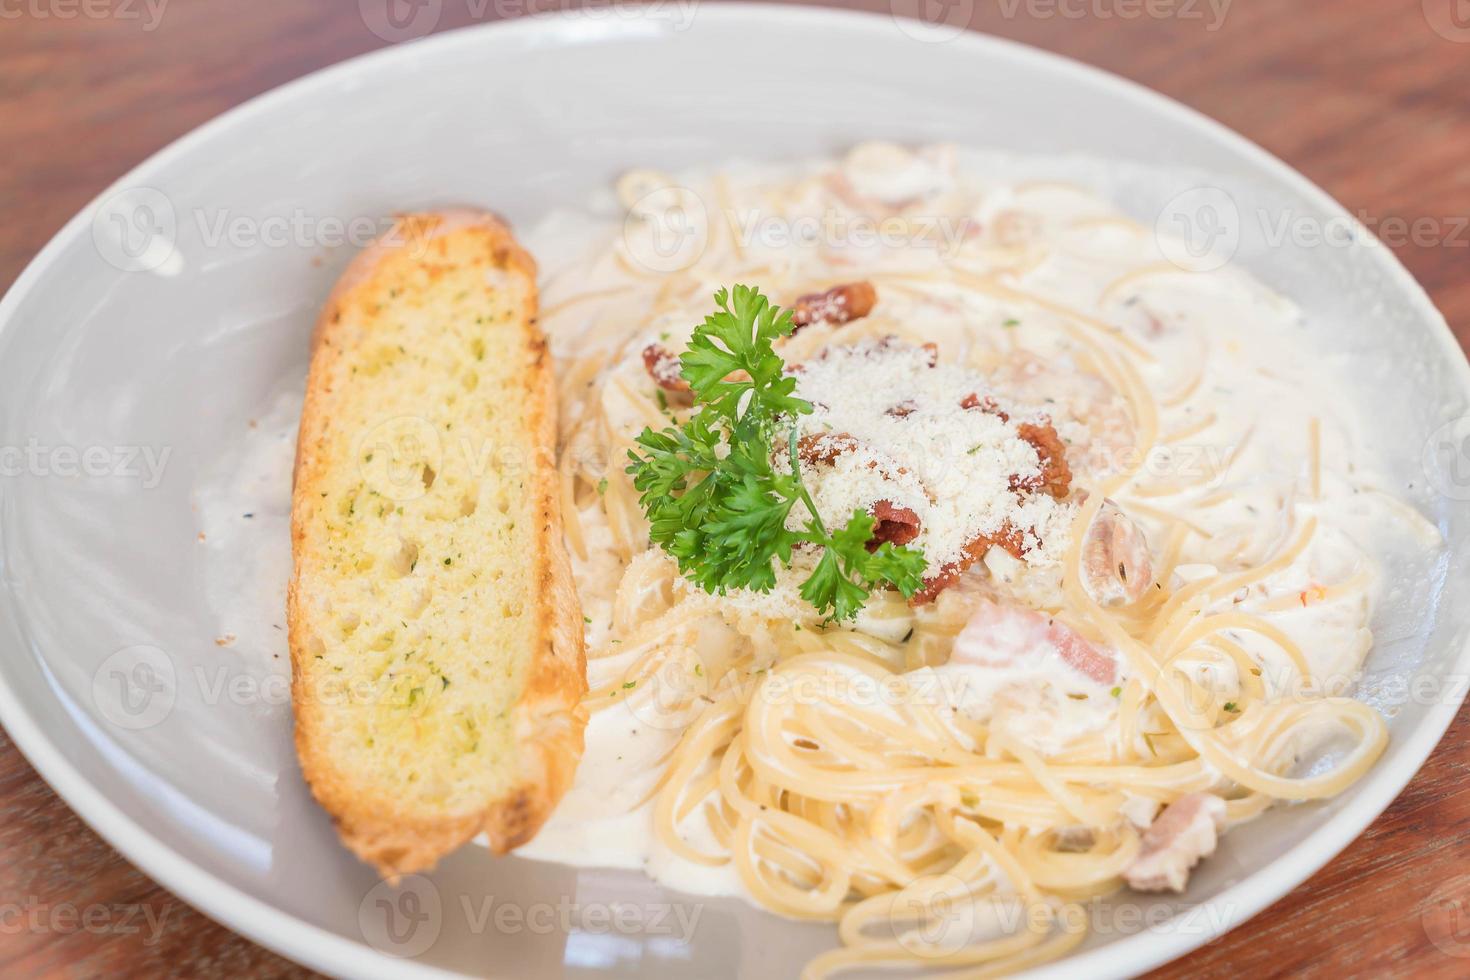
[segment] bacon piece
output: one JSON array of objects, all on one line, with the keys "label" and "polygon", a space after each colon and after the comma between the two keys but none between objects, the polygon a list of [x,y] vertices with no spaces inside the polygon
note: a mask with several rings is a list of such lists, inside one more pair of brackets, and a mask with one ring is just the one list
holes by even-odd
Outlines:
[{"label": "bacon piece", "polygon": [[1031,609],[984,600],[974,611],[956,640],[951,655],[951,661],[984,667],[1009,668],[1053,654],[1069,667],[1099,684],[1112,685],[1117,679],[1117,662],[1111,650],[1092,644],[1064,623]]},{"label": "bacon piece", "polygon": [[1212,793],[1194,792],[1183,796],[1165,808],[1144,833],[1139,853],[1124,872],[1124,877],[1130,887],[1139,891],[1184,891],[1191,869],[1203,858],[1212,854],[1216,848],[1218,834],[1224,823],[1226,809],[1224,800]]},{"label": "bacon piece", "polygon": [[[799,439],[797,450],[799,459],[810,465],[830,465],[841,455],[859,450],[861,444],[856,438],[845,432],[808,434]],[[894,464],[890,459],[889,470],[884,475],[891,479],[893,475],[904,476],[910,472],[906,467]],[[877,469],[880,464],[876,458],[868,462],[867,469]]]},{"label": "bacon piece", "polygon": [[1110,685],[1117,680],[1117,662],[1109,651],[1094,645],[1072,630],[1059,622],[1050,621],[1048,635],[1054,644],[1061,659],[1070,666],[1101,684]]},{"label": "bacon piece", "polygon": [[911,606],[923,605],[933,601],[941,592],[957,583],[965,571],[977,562],[981,561],[992,547],[998,546],[1019,560],[1023,558],[1027,548],[1022,532],[1007,523],[999,531],[989,534],[982,534],[967,544],[961,557],[940,567],[935,574],[925,579],[923,587],[908,600]]},{"label": "bacon piece", "polygon": [[1020,438],[1032,445],[1038,454],[1041,470],[1039,476],[1024,478],[1012,477],[1010,486],[1013,491],[1030,491],[1043,490],[1056,499],[1065,499],[1069,489],[1072,475],[1065,457],[1065,449],[1053,425],[1047,421],[1039,424],[1021,423],[1016,427]]},{"label": "bacon piece", "polygon": [[823,322],[839,325],[867,316],[876,304],[876,291],[872,284],[865,280],[836,286],[823,292],[801,295],[796,301],[792,312],[793,334],[812,323]]},{"label": "bacon piece", "polygon": [[679,357],[660,344],[652,343],[643,349],[642,356],[645,367],[650,376],[659,387],[667,391],[679,393],[689,393],[691,389],[688,381],[682,377]]},{"label": "bacon piece", "polygon": [[1008,422],[1010,418],[1009,414],[1002,410],[994,397],[990,395],[980,396],[973,392],[965,396],[960,403],[961,408],[967,410],[978,410],[997,417],[1003,422]]},{"label": "bacon piece", "polygon": [[907,399],[902,402],[885,410],[885,415],[900,418],[905,418],[912,414],[917,408],[916,402],[912,399]]},{"label": "bacon piece", "polygon": [[856,451],[859,447],[859,442],[847,432],[809,434],[801,437],[798,442],[798,456],[802,461],[811,465],[831,465],[840,455]]},{"label": "bacon piece", "polygon": [[868,551],[874,551],[884,543],[891,543],[897,546],[906,545],[918,537],[921,528],[918,516],[912,509],[899,506],[888,500],[882,498],[873,504],[872,511],[876,524],[873,535],[868,544]]},{"label": "bacon piece", "polygon": [[[917,513],[910,508],[902,507],[887,499],[880,499],[872,504],[871,511],[877,523],[868,545],[870,552],[886,542],[901,546],[912,541],[920,534],[920,523]],[[858,450],[860,443],[850,433],[832,433],[810,434],[800,438],[797,445],[798,458],[809,465],[832,465],[840,455]],[[903,474],[908,471],[902,467],[896,467],[896,473]],[[878,466],[878,462],[874,460],[868,463],[869,469]]]},{"label": "bacon piece", "polygon": [[[1018,560],[1023,559],[1027,550],[1022,532],[1006,522],[1001,529],[993,534],[982,538],[988,542],[990,546],[998,546]],[[981,560],[984,556],[983,550],[975,560]]]}]

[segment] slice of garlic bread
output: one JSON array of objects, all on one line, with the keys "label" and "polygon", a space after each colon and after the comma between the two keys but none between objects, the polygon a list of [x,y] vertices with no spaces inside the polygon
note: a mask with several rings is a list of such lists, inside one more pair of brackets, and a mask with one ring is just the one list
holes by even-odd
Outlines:
[{"label": "slice of garlic bread", "polygon": [[353,261],[330,298],[317,326],[298,443],[292,514],[294,571],[288,601],[297,749],[305,776],[349,848],[389,877],[425,868],[482,830],[499,853],[530,840],[570,783],[583,748],[585,673],[582,619],[563,542],[555,472],[555,395],[550,354],[536,324],[535,264],[500,221],[485,212],[451,211],[403,216],[389,234]]}]

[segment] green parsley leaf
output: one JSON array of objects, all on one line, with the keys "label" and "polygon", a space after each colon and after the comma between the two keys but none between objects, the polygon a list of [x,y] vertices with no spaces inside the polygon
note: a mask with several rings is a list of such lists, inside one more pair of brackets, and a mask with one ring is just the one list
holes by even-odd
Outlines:
[{"label": "green parsley leaf", "polygon": [[774,340],[792,333],[791,313],[774,307],[757,289],[739,285],[730,290],[721,290],[714,295],[718,310],[697,327],[681,360],[681,375],[690,384],[696,400],[732,422],[744,416],[757,416],[769,419],[781,414],[793,415],[809,413],[812,406],[792,395],[797,379],[784,373],[784,361],[773,349]]},{"label": "green parsley leaf", "polygon": [[[738,285],[715,293],[716,311],[697,327],[681,360],[681,376],[691,385],[696,411],[686,422],[656,432],[648,427],[638,436],[627,469],[650,525],[650,538],[677,561],[682,574],[713,595],[737,588],[766,592],[775,586],[777,562],[789,568],[795,544],[804,542],[822,549],[816,568],[799,589],[804,599],[825,615],[838,620],[854,618],[876,586],[891,585],[909,598],[922,586],[923,552],[886,543],[870,553],[868,549],[877,522],[859,509],[844,527],[829,532],[819,517],[797,466],[797,417],[813,412],[810,404],[795,396],[796,382],[773,343],[792,332],[791,316],[752,287]],[[804,502],[809,518],[799,530],[786,526],[797,502]],[[786,472],[777,469],[778,452],[792,461]]]}]

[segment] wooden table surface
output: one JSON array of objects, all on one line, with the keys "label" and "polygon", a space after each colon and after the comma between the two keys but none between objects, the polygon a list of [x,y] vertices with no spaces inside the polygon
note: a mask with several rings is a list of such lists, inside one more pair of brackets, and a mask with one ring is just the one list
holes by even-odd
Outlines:
[{"label": "wooden table surface", "polygon": [[[1215,117],[1295,166],[1382,233],[1446,315],[1463,344],[1470,331],[1470,5],[1466,0],[974,0],[891,0],[895,9],[917,10],[1058,52],[1127,76]],[[0,0],[0,137],[7,160],[0,172],[0,286],[7,287],[56,230],[108,183],[173,139],[259,92],[385,43],[372,29],[386,0]],[[1167,975],[1470,976],[1470,747],[1470,712],[1463,711],[1438,749],[1396,803],[1343,855],[1258,918],[1160,972]],[[300,969],[208,920],[134,869],[74,816],[0,732],[0,975],[306,975]],[[439,31],[508,13],[568,6],[566,0],[417,0],[440,6]],[[862,0],[858,5],[887,14],[890,0]]]}]

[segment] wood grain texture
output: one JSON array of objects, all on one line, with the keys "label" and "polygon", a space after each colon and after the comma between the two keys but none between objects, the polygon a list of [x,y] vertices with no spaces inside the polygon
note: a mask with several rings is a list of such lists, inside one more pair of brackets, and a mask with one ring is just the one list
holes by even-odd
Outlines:
[{"label": "wood grain texture", "polygon": [[[891,0],[898,9],[928,9],[933,17],[963,15],[973,27],[1066,54],[1132,78],[1213,116],[1279,155],[1385,233],[1418,220],[1421,233],[1390,244],[1447,316],[1463,344],[1470,333],[1470,234],[1461,225],[1470,214],[1470,6],[1460,0],[1343,0],[1309,4],[1286,0],[959,0]],[[297,76],[386,43],[367,28],[354,1],[94,0],[86,9],[64,0],[0,4],[0,134],[8,157],[0,173],[0,284],[6,287],[59,227],[107,184],[160,147],[233,105]],[[1346,852],[1256,920],[1161,971],[1158,975],[1466,976],[1470,970],[1470,879],[1470,714],[1464,713],[1399,800]],[[305,972],[217,926],[134,870],[79,821],[0,734],[0,976],[168,975],[299,976]],[[507,12],[567,5],[560,0],[442,0],[441,31]],[[887,14],[890,0],[862,0],[855,5]]]}]

